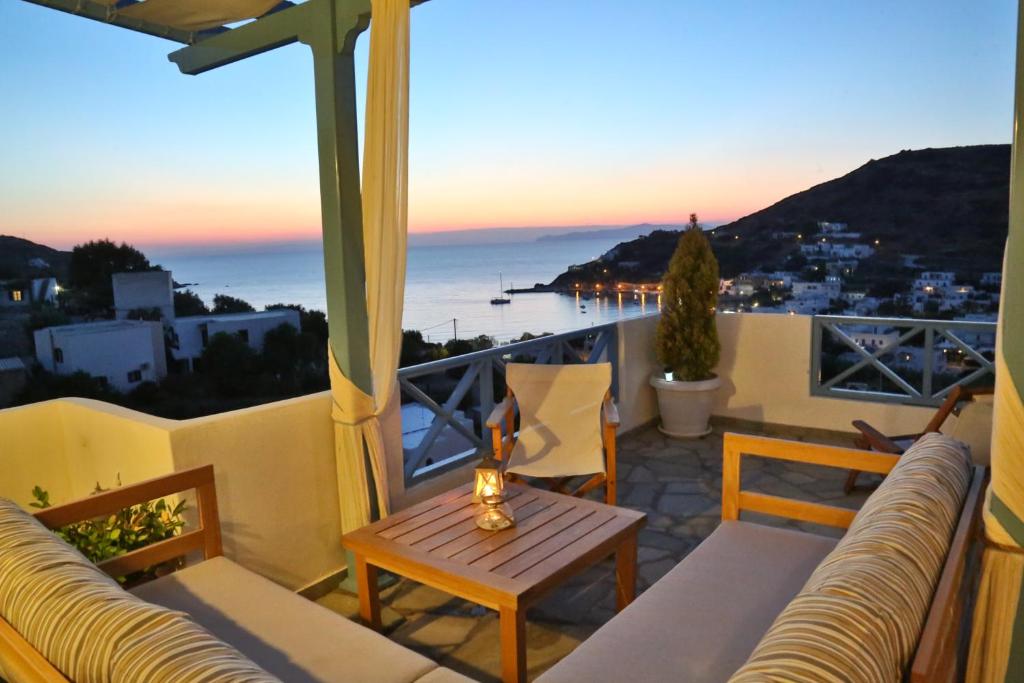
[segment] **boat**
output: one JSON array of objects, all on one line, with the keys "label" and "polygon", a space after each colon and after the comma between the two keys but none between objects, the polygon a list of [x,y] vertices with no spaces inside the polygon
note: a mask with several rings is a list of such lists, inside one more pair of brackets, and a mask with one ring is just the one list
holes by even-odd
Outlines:
[{"label": "boat", "polygon": [[493,298],[489,301],[493,305],[502,305],[511,303],[511,299],[505,296],[504,295],[502,277],[501,273],[499,271],[499,296]]}]

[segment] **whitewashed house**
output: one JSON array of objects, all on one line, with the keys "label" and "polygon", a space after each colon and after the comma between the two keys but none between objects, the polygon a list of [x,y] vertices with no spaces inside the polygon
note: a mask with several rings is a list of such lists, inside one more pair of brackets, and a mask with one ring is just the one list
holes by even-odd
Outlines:
[{"label": "whitewashed house", "polygon": [[841,283],[834,280],[833,281],[815,282],[805,282],[801,281],[792,283],[792,293],[795,298],[818,297],[825,297],[828,299],[835,299],[839,298],[841,289]]},{"label": "whitewashed house", "polygon": [[980,281],[981,286],[1000,286],[1002,279],[1002,273],[998,272],[987,272],[982,274]]},{"label": "whitewashed house", "polygon": [[168,344],[171,355],[179,364],[182,369],[190,371],[194,369],[197,361],[214,335],[222,333],[238,336],[257,352],[261,351],[266,333],[281,325],[291,325],[297,332],[300,328],[300,319],[298,311],[290,309],[226,314],[209,314],[176,318],[169,322]]},{"label": "whitewashed house", "polygon": [[112,282],[114,299],[115,317],[120,320],[127,319],[132,311],[141,310],[159,310],[163,320],[172,320],[174,316],[174,304],[172,275],[170,271],[145,271],[140,272],[116,273],[112,275]]},{"label": "whitewashed house", "polygon": [[41,278],[23,279],[0,281],[0,307],[9,308],[27,307],[38,303],[55,304],[59,288],[56,279],[52,277],[43,277]]},{"label": "whitewashed house", "polygon": [[109,320],[44,328],[34,332],[36,358],[44,369],[54,374],[67,375],[80,371],[104,380],[111,386],[121,391],[129,391],[145,381],[157,381],[166,376],[166,362],[163,327],[159,322],[124,320]]},{"label": "whitewashed house", "polygon": [[920,273],[913,286],[915,290],[923,292],[927,294],[940,294],[945,288],[953,286],[955,282],[955,273],[943,271],[928,271]]}]

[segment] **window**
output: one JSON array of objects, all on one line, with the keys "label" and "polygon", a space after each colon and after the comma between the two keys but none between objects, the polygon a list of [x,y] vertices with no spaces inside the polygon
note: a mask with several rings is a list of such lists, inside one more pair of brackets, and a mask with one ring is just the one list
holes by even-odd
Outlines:
[{"label": "window", "polygon": [[23,301],[24,294],[22,290],[12,290],[10,293],[11,300],[15,302],[19,302]]},{"label": "window", "polygon": [[55,363],[64,363],[64,358],[62,349],[58,348],[53,348],[53,359]]},{"label": "window", "polygon": [[127,378],[130,383],[134,383],[141,382],[142,378],[142,374],[141,370],[134,370],[127,373]]},{"label": "window", "polygon": [[244,329],[237,331],[237,336],[243,341],[247,343],[249,342],[249,331]]}]

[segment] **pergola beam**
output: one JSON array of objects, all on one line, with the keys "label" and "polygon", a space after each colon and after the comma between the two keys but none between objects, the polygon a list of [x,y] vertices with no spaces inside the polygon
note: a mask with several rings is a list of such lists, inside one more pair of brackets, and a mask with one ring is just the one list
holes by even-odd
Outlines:
[{"label": "pergola beam", "polygon": [[192,44],[198,37],[200,33],[175,28],[121,15],[110,7],[92,0],[24,0],[31,3],[108,24],[185,44]]},{"label": "pergola beam", "polygon": [[280,10],[235,28],[211,36],[169,54],[168,59],[176,64],[181,72],[188,75],[195,75],[299,41],[303,32],[308,30],[316,3],[311,1]]}]

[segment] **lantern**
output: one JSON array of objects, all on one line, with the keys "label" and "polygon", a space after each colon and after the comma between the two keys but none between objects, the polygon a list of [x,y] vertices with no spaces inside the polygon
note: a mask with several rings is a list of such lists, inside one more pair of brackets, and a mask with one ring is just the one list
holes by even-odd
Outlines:
[{"label": "lantern", "polygon": [[500,461],[488,454],[475,469],[475,478],[473,498],[473,503],[481,503],[485,497],[498,496],[503,498],[503,474]]}]

